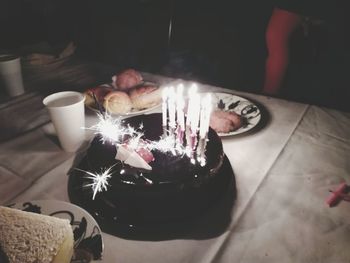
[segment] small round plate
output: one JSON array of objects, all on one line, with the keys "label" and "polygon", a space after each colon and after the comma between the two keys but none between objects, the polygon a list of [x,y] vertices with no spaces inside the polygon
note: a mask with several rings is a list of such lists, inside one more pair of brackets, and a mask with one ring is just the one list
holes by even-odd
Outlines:
[{"label": "small round plate", "polygon": [[227,133],[217,133],[221,137],[236,135],[244,133],[249,131],[255,127],[259,123],[261,119],[261,114],[260,110],[257,105],[256,105],[247,99],[242,97],[227,93],[211,93],[212,95],[213,110],[217,109],[225,111],[232,111],[240,115],[244,120],[244,125],[240,128],[234,131]]},{"label": "small round plate", "polygon": [[85,210],[78,206],[67,202],[54,200],[37,200],[20,203],[10,204],[9,207],[29,212],[32,212],[40,214],[47,215],[69,220],[74,234],[74,253],[72,262],[97,262],[102,259],[103,248],[104,248],[100,227],[92,216]]}]

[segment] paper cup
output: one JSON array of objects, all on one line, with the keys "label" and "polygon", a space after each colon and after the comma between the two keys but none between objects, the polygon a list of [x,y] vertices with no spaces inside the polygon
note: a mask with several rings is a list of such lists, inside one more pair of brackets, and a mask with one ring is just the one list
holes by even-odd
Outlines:
[{"label": "paper cup", "polygon": [[48,96],[43,100],[43,104],[47,107],[48,110],[62,148],[68,152],[75,152],[81,145],[85,139],[85,119],[84,104],[85,96],[79,92],[69,91],[59,92]]},{"label": "paper cup", "polygon": [[0,83],[4,86],[6,91],[8,95],[12,97],[20,95],[24,93],[24,89],[23,85],[22,74],[21,68],[20,57],[14,55],[8,54],[0,54]]}]

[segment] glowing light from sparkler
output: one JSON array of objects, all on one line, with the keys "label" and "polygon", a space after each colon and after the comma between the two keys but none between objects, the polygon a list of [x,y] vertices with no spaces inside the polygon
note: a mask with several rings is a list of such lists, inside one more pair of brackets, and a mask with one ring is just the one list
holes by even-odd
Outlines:
[{"label": "glowing light from sparkler", "polygon": [[142,148],[142,147],[144,143],[142,139],[141,138],[143,135],[143,133],[139,133],[141,134],[138,134],[134,137],[130,138],[127,143],[127,147],[128,149],[136,151],[137,150],[141,148]]},{"label": "glowing light from sparkler", "polygon": [[[95,134],[101,135],[101,139],[104,144],[107,141],[116,145],[122,144],[126,136],[134,137],[140,134],[136,129],[128,125],[123,125],[123,121],[121,117],[114,118],[108,114],[103,114],[97,113],[98,118],[99,120],[97,124],[87,129],[95,131]],[[142,127],[142,124],[139,126]]]},{"label": "glowing light from sparkler", "polygon": [[146,146],[148,150],[157,150],[163,152],[171,152],[175,155],[176,153],[174,148],[175,144],[175,137],[171,136],[166,136],[161,138],[157,141],[148,141],[147,145]]},{"label": "glowing light from sparkler", "polygon": [[91,187],[93,191],[93,195],[92,199],[94,200],[96,195],[98,192],[107,191],[107,186],[109,185],[108,180],[111,176],[112,175],[111,171],[113,167],[114,166],[112,166],[107,169],[102,169],[100,173],[94,173],[76,168],[76,170],[82,171],[88,175],[86,178],[92,180],[92,183],[85,185],[87,187]]}]

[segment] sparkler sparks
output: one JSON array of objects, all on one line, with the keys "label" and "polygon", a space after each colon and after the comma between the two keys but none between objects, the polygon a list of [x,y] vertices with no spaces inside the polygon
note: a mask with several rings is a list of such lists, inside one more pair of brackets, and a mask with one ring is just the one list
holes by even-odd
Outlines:
[{"label": "sparkler sparks", "polygon": [[91,187],[93,191],[93,195],[92,199],[94,200],[96,195],[98,192],[107,191],[107,186],[109,185],[108,180],[111,176],[112,175],[111,171],[113,167],[114,166],[112,166],[107,169],[102,169],[100,173],[94,173],[76,168],[76,170],[78,170],[87,174],[88,176],[85,178],[92,180],[92,183],[86,185],[86,187]]},{"label": "sparkler sparks", "polygon": [[177,144],[174,136],[166,136],[162,137],[157,141],[146,141],[142,139],[144,133],[140,131],[145,127],[142,122],[137,129],[129,125],[125,125],[120,117],[114,118],[111,115],[98,113],[97,115],[99,120],[97,124],[85,129],[94,130],[96,135],[97,134],[101,135],[102,143],[108,142],[113,144],[117,146],[121,146],[123,144],[127,141],[128,148],[136,151],[141,148],[147,149],[151,151],[156,150],[163,152],[171,152],[175,155],[178,154],[183,155],[185,151],[185,147],[181,145]]},{"label": "sparkler sparks", "polygon": [[166,152],[170,152],[174,155],[176,155],[175,146],[176,141],[174,136],[164,136],[158,141],[149,141],[147,145],[147,149],[150,150],[157,150],[166,153]]},{"label": "sparkler sparks", "polygon": [[144,147],[146,147],[146,144],[144,140],[142,140],[143,133],[136,133],[134,137],[130,138],[127,143],[129,149],[135,150],[136,151],[141,148]]},{"label": "sparkler sparks", "polygon": [[[101,135],[101,139],[103,143],[108,142],[118,145],[122,144],[124,140],[127,136],[132,137],[138,136],[138,135],[142,134],[132,127],[128,125],[124,125],[122,118],[118,117],[119,118],[114,118],[110,115],[106,113],[104,114],[98,113],[97,115],[99,120],[97,124],[87,129],[95,131],[95,134]],[[142,129],[142,123],[139,128]]]}]

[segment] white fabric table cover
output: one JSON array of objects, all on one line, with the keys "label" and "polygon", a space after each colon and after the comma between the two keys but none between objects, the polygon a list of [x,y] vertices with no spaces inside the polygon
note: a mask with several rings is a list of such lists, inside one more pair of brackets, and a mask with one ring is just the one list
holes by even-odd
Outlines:
[{"label": "white fabric table cover", "polygon": [[[268,262],[350,262],[350,253],[348,249],[350,242],[350,203],[342,202],[334,208],[327,207],[324,201],[329,194],[328,190],[335,187],[344,180],[349,183],[350,159],[350,114],[343,112],[257,95],[238,92],[233,92],[259,103],[265,107],[268,114],[267,123],[259,130],[244,135],[223,138],[224,150],[232,166],[236,181],[237,199],[233,205],[231,222],[222,233],[212,236],[201,238],[195,235],[210,228],[209,222],[199,218],[196,226],[185,237],[159,241],[149,241],[133,240],[103,234],[105,248],[102,262]],[[71,168],[75,155],[63,152],[50,134],[50,123],[0,144],[0,204],[43,199],[52,199],[69,201],[67,193],[67,172]],[[88,126],[94,122],[94,116],[88,113],[86,121]],[[222,89],[207,86],[210,91],[223,91]],[[208,216],[215,220],[215,214]]]}]

